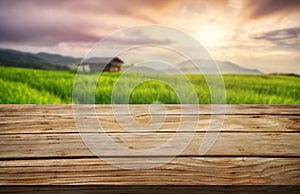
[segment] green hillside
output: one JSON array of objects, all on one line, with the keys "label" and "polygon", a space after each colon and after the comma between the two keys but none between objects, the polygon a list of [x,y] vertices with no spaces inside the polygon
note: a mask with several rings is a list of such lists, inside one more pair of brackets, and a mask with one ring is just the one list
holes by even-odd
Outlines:
[{"label": "green hillside", "polygon": [[18,51],[14,50],[6,49],[0,49],[0,66],[18,67],[35,69],[54,70],[68,70],[72,69],[71,66],[79,63],[81,59],[77,58],[70,57],[58,55],[59,54],[37,53],[37,54]]},{"label": "green hillside", "polygon": [[[75,74],[70,72],[60,71],[53,71],[37,70],[8,67],[0,67],[0,103],[18,103],[25,104],[29,103],[40,104],[61,104],[72,103],[72,90]],[[296,76],[272,75],[222,75],[226,86],[227,100],[227,104],[300,104],[300,78]],[[135,104],[145,104],[157,101],[168,104],[180,103],[174,91],[166,85],[157,81],[148,81],[138,86],[131,94],[130,99],[130,103]],[[119,73],[103,73],[97,85],[95,100],[97,104],[111,104],[111,92],[114,84],[121,74]],[[187,75],[191,81],[196,91],[199,98],[199,103],[210,103],[210,94],[204,78],[200,75]],[[95,75],[84,75],[87,82]],[[170,75],[169,79],[176,81],[176,75]],[[85,95],[86,87],[82,87],[82,95]]]}]

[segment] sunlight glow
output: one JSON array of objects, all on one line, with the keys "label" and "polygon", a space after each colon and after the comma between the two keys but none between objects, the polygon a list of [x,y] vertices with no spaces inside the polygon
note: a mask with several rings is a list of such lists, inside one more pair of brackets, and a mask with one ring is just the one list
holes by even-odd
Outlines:
[{"label": "sunlight glow", "polygon": [[223,36],[224,36],[224,32],[219,26],[215,25],[207,25],[205,28],[198,32],[197,38],[198,38],[201,43],[202,44],[206,46],[215,46],[219,45],[222,40]]}]

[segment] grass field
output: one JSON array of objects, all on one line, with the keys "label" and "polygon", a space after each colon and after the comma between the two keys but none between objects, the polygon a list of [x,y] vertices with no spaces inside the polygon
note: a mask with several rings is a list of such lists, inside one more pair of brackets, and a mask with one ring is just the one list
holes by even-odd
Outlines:
[{"label": "grass field", "polygon": [[[18,68],[0,67],[0,104],[67,104],[72,103],[72,91],[75,74],[70,72],[34,70]],[[230,104],[300,104],[300,77],[280,75],[223,75],[226,89],[227,103]],[[172,88],[158,81],[147,81],[135,88],[130,95],[129,103],[134,104],[147,104],[159,101],[166,104],[170,104],[179,103],[179,100]],[[122,73],[105,73],[101,76],[96,89],[95,102],[98,104],[111,104],[111,94],[114,84]],[[211,103],[209,91],[204,77],[200,75],[187,75],[193,85],[199,99],[199,104],[204,104]],[[83,76],[89,83],[90,77],[96,75],[85,75]],[[170,75],[168,79],[176,81],[176,75]],[[81,90],[83,97],[87,88],[83,86]],[[119,97],[122,98],[122,90]]]}]

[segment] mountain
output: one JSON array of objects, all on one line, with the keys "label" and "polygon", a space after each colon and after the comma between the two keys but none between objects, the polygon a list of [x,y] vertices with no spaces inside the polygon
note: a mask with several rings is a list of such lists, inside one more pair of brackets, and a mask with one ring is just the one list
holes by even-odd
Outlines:
[{"label": "mountain", "polygon": [[[216,74],[220,73],[225,74],[264,74],[258,70],[245,68],[231,62],[227,61],[216,61],[217,66],[218,65],[219,70],[221,71],[219,72],[215,65],[215,62],[211,60],[200,59],[196,59],[192,61],[197,64],[197,69],[191,61],[184,61],[177,64],[173,66],[167,63],[160,62],[154,61],[146,62],[142,64],[139,64],[139,66],[135,66],[132,70],[134,72],[138,72],[148,74],[179,74],[183,73],[192,74]],[[125,68],[122,69],[125,70]]]},{"label": "mountain", "polygon": [[[8,66],[29,68],[51,70],[74,70],[77,64],[81,62],[82,58],[76,58],[69,56],[64,56],[57,54],[52,54],[41,52],[36,54],[28,52],[24,52],[8,49],[0,49],[0,66]],[[156,62],[147,62],[144,66],[136,67],[133,71],[146,73],[153,74],[178,74],[178,71],[163,63],[159,64]],[[231,62],[227,61],[216,61],[220,69],[221,73],[226,74],[263,74],[258,70],[245,68]],[[214,63],[212,60],[196,59],[192,61],[198,64],[202,74],[215,74],[219,72],[214,69]],[[174,66],[184,73],[189,73],[191,74],[200,73],[198,69],[193,65],[191,61],[184,61]],[[123,72],[126,68],[122,68]]]},{"label": "mountain", "polygon": [[[216,61],[216,63],[218,66],[222,74],[264,74],[260,71],[255,69],[250,69],[242,67],[234,63],[227,61]],[[202,74],[217,74],[218,72],[215,67],[214,62],[214,61],[210,60],[200,59],[196,59],[192,62],[199,64],[199,68]],[[176,66],[179,69],[185,73],[192,73],[190,74],[198,73],[199,71],[192,63],[191,61],[184,61],[174,66]],[[165,71],[169,71],[171,72],[174,70],[169,69]]]},{"label": "mountain", "polygon": [[218,61],[216,62],[220,68],[220,71],[224,74],[262,74],[264,73],[256,69],[251,69],[245,68],[231,62],[227,61]]},{"label": "mountain", "polygon": [[71,65],[78,64],[80,63],[82,59],[80,58],[76,58],[69,56],[64,56],[57,54],[52,54],[41,52],[37,54],[35,54],[39,57],[47,61],[51,61],[49,62],[63,65]]},{"label": "mountain", "polygon": [[31,68],[35,69],[56,70],[70,70],[72,65],[79,63],[82,59],[76,58],[63,56],[55,54],[41,53],[36,54],[27,52],[23,52],[9,49],[0,49],[0,66],[9,66],[16,67]]}]

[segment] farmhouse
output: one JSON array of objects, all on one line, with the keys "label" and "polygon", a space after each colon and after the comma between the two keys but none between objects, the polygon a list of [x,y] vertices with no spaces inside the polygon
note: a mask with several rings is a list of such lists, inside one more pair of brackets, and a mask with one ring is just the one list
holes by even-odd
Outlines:
[{"label": "farmhouse", "polygon": [[124,63],[122,60],[117,57],[112,58],[108,57],[94,57],[84,61],[78,68],[77,71],[80,72],[92,72],[90,73],[97,72],[119,72],[122,64]]}]

